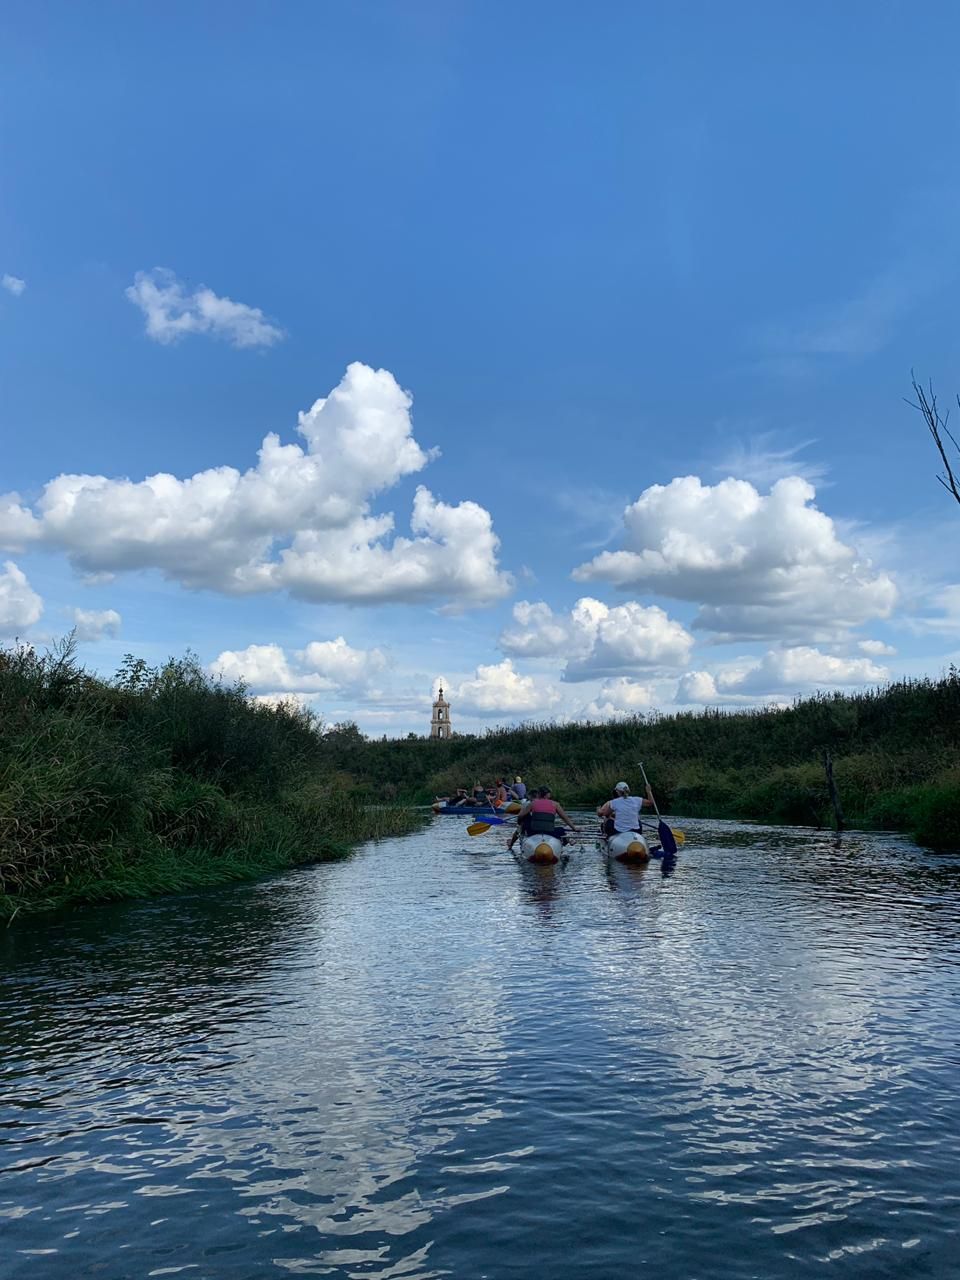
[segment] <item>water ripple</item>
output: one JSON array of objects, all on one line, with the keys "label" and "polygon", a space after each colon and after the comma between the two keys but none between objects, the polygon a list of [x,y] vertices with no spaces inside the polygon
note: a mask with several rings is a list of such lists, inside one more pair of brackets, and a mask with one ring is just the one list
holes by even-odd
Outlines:
[{"label": "water ripple", "polygon": [[0,1277],[189,1276],[235,1280],[269,1273],[406,1280],[451,1276],[617,1277],[638,1272],[744,1280],[758,1276],[950,1275],[960,1217],[957,964],[960,959],[960,861],[934,858],[893,838],[852,835],[839,846],[822,833],[685,821],[688,843],[675,869],[608,866],[589,843],[562,869],[520,867],[504,853],[502,832],[471,841],[455,822],[437,820],[426,834],[368,847],[348,863],[304,869],[257,885],[96,910],[7,932],[0,945]]}]

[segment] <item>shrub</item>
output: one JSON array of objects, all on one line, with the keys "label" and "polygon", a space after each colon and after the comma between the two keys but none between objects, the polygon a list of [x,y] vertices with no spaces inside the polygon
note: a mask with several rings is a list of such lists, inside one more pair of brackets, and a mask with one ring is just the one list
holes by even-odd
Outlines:
[{"label": "shrub", "polygon": [[960,851],[960,785],[942,783],[915,789],[911,806],[913,835],[917,842],[937,850]]}]

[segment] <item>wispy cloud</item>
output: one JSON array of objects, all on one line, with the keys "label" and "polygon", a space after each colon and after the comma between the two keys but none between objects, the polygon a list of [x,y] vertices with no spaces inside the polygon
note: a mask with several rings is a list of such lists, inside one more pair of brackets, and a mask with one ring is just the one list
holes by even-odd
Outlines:
[{"label": "wispy cloud", "polygon": [[923,614],[906,620],[908,629],[918,634],[929,633],[940,633],[960,638],[960,584],[953,584],[942,588],[931,594],[927,602],[927,607]]},{"label": "wispy cloud", "polygon": [[792,475],[799,476],[818,487],[822,486],[828,469],[824,463],[799,457],[803,452],[818,442],[812,438],[789,446],[777,447],[777,432],[767,431],[740,438],[732,436],[728,439],[726,450],[712,469],[719,476],[748,480],[759,488],[769,488],[779,479]]},{"label": "wispy cloud", "polygon": [[607,545],[621,532],[623,513],[630,499],[625,494],[617,493],[597,485],[586,485],[576,488],[560,488],[553,492],[554,501],[567,518],[567,523],[574,531],[585,535],[580,544],[584,551],[598,550]]},{"label": "wispy cloud", "polygon": [[267,319],[260,309],[219,296],[206,286],[200,286],[192,292],[167,268],[156,268],[148,272],[137,272],[134,282],[125,292],[128,299],[141,309],[146,319],[146,332],[149,337],[162,344],[172,344],[189,334],[204,334],[225,340],[235,347],[244,348],[274,345],[285,337],[284,330]]},{"label": "wispy cloud", "polygon": [[26,283],[23,279],[7,273],[0,276],[0,285],[8,292],[15,296],[20,296],[24,291],[26,287]]},{"label": "wispy cloud", "polygon": [[760,339],[769,352],[769,363],[781,372],[803,373],[808,371],[811,363],[824,359],[865,357],[880,351],[892,340],[897,326],[937,284],[937,275],[916,261],[900,261],[877,275],[852,296],[827,303],[791,320],[768,327]]}]

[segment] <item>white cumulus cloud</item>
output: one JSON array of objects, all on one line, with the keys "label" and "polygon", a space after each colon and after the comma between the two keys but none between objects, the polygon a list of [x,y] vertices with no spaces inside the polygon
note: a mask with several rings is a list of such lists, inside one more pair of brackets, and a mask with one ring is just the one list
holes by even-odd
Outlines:
[{"label": "white cumulus cloud", "polygon": [[30,543],[38,539],[42,533],[41,524],[31,510],[23,505],[19,494],[15,493],[0,494],[0,546],[11,551],[21,551]]},{"label": "white cumulus cloud", "polygon": [[121,615],[113,609],[99,611],[74,608],[72,615],[77,639],[81,641],[97,641],[106,635],[117,636],[121,625]]},{"label": "white cumulus cloud", "polygon": [[474,677],[463,681],[449,693],[451,703],[457,710],[481,716],[507,715],[513,716],[546,711],[557,705],[560,696],[548,683],[516,672],[510,659],[505,659],[502,663],[478,666]]},{"label": "white cumulus cloud", "polygon": [[126,297],[143,311],[146,321],[146,331],[149,337],[162,344],[172,344],[188,334],[205,334],[228,341],[233,347],[242,348],[274,345],[285,336],[282,328],[267,320],[260,309],[219,296],[206,286],[200,286],[191,293],[172,271],[165,268],[156,268],[148,272],[138,272],[132,285],[125,291]]},{"label": "white cumulus cloud", "polygon": [[833,640],[871,619],[889,617],[897,597],[895,583],[839,538],[833,520],[812,505],[816,493],[809,481],[794,475],[777,481],[765,496],[746,481],[729,478],[711,487],[694,475],[649,488],[624,512],[624,549],[599,555],[573,572],[576,580],[605,580],[625,589],[645,589],[701,605],[693,626],[725,639],[759,639],[775,636],[799,641]]},{"label": "white cumulus cloud", "polygon": [[679,680],[675,697],[676,702],[682,704],[702,704],[711,703],[721,700],[713,675],[709,672],[704,670],[686,672]]},{"label": "white cumulus cloud", "polygon": [[26,282],[22,279],[6,272],[0,279],[0,285],[8,292],[15,296],[20,296],[24,291],[26,287]]},{"label": "white cumulus cloud", "polygon": [[654,689],[650,685],[637,682],[624,677],[619,677],[614,679],[606,680],[601,686],[596,697],[581,710],[579,718],[589,720],[608,720],[626,716],[634,716],[650,710],[657,702]]},{"label": "white cumulus cloud", "polygon": [[553,656],[563,653],[570,643],[570,619],[556,616],[546,602],[519,601],[513,605],[512,613],[515,625],[501,632],[499,644],[503,652],[520,657],[533,657]]},{"label": "white cumulus cloud", "polygon": [[0,634],[14,635],[36,623],[42,615],[43,605],[41,598],[32,588],[22,570],[12,561],[5,561],[0,572]]},{"label": "white cumulus cloud", "polygon": [[679,681],[675,700],[679,703],[701,703],[739,701],[807,694],[821,688],[851,688],[880,683],[889,678],[889,670],[867,658],[847,658],[830,655],[808,645],[767,651],[759,660],[732,664],[712,672],[702,670],[686,673]]},{"label": "white cumulus cloud", "polygon": [[210,665],[210,672],[230,683],[241,681],[254,693],[273,698],[291,694],[303,695],[324,692],[349,692],[363,694],[369,691],[372,683],[388,665],[387,655],[379,648],[367,650],[352,648],[342,636],[330,641],[313,641],[303,649],[288,653],[278,644],[253,644],[240,651],[225,650]]},{"label": "white cumulus cloud", "polygon": [[297,534],[290,548],[281,552],[280,562],[273,572],[273,581],[303,599],[363,602],[426,599],[442,594],[463,603],[492,601],[509,591],[510,578],[496,570],[499,541],[487,510],[470,500],[451,506],[438,501],[425,486],[417,486],[410,525],[415,538],[396,536],[388,546],[382,541],[394,529],[392,516],[362,516],[343,529],[326,531],[308,530]]},{"label": "white cumulus cloud", "polygon": [[353,362],[331,394],[300,414],[298,428],[303,444],[284,444],[273,432],[264,438],[256,465],[243,472],[226,465],[181,479],[163,472],[139,481],[94,475],[61,475],[46,485],[32,510],[15,494],[0,495],[0,544],[15,549],[33,543],[65,550],[76,568],[87,576],[153,568],[185,586],[237,594],[285,590],[307,600],[416,601],[445,598],[457,606],[487,603],[508,593],[512,579],[497,566],[498,541],[489,512],[474,502],[446,505],[421,485],[414,499],[410,537],[395,535],[393,514],[373,514],[370,503],[376,495],[423,468],[433,455],[422,450],[412,433],[411,398],[388,371]]},{"label": "white cumulus cloud", "polygon": [[659,606],[643,606],[633,600],[612,608],[591,597],[583,597],[577,601],[568,615],[556,615],[545,602],[518,602],[513,609],[514,626],[506,628],[499,639],[500,649],[508,655],[530,657],[561,656],[566,658],[563,676],[566,681],[579,681],[624,674],[682,667],[689,659],[693,638],[680,623],[672,619]]},{"label": "white cumulus cloud", "polygon": [[896,648],[882,641],[871,639],[863,639],[858,642],[858,647],[860,651],[872,657],[894,656],[897,652]]}]

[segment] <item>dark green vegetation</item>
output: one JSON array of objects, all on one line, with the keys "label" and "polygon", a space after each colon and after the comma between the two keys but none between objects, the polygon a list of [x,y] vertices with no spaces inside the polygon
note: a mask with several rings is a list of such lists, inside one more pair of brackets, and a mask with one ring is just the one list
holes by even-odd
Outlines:
[{"label": "dark green vegetation", "polygon": [[246,878],[307,861],[343,856],[352,842],[411,829],[418,820],[406,809],[365,806],[364,792],[325,771],[320,727],[307,711],[251,703],[242,688],[212,684],[193,658],[171,661],[156,669],[130,657],[112,682],[92,678],[77,665],[70,642],[43,657],[24,647],[0,652],[0,918],[70,903],[152,894]]},{"label": "dark green vegetation", "polygon": [[593,806],[621,776],[640,786],[636,761],[643,759],[663,809],[680,814],[830,826],[833,820],[822,759],[824,749],[832,753],[836,781],[848,826],[906,831],[930,847],[960,849],[960,673],[953,667],[943,679],[902,681],[878,690],[852,695],[820,695],[786,708],[723,713],[712,710],[666,717],[638,718],[605,725],[536,725],[437,742],[424,739],[365,741],[348,725],[325,735],[324,747],[329,769],[351,775],[358,784],[376,787],[383,798],[427,801],[458,786],[519,772],[530,782],[548,782],[565,805]]}]

